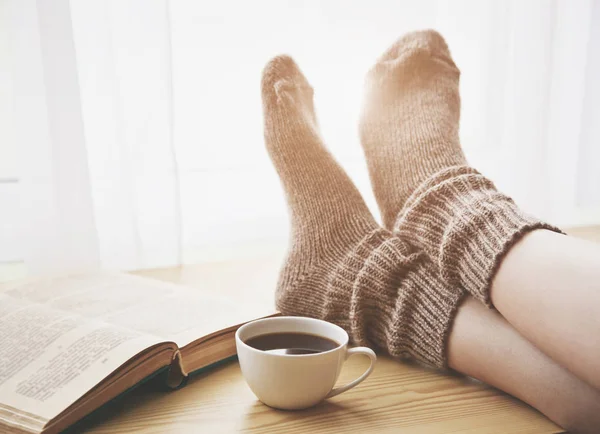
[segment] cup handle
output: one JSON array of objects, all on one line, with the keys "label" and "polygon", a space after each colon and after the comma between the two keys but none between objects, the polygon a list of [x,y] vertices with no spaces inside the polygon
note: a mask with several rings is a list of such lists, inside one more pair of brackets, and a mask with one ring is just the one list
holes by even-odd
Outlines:
[{"label": "cup handle", "polygon": [[372,372],[374,368],[377,358],[375,352],[369,348],[365,347],[356,347],[348,350],[346,354],[346,360],[350,357],[355,354],[362,354],[368,356],[370,359],[370,365],[368,369],[358,378],[351,382],[343,386],[335,388],[329,392],[329,394],[324,398],[327,399],[336,396],[354,387],[360,383],[368,377]]}]

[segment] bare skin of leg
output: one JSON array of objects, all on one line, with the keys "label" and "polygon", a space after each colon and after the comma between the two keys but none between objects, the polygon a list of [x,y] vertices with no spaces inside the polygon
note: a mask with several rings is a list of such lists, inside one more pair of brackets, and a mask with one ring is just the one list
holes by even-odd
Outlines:
[{"label": "bare skin of leg", "polygon": [[460,306],[449,337],[448,348],[449,364],[451,368],[496,387],[522,400],[537,409],[560,426],[572,432],[592,433],[597,431],[600,421],[600,392],[574,375],[544,354],[518,333],[498,312],[488,309],[474,299],[470,297]]},{"label": "bare skin of leg", "polygon": [[530,233],[511,248],[502,262],[492,285],[491,298],[497,310],[525,337],[545,353],[583,380],[600,390],[600,245],[586,241],[539,229]]}]

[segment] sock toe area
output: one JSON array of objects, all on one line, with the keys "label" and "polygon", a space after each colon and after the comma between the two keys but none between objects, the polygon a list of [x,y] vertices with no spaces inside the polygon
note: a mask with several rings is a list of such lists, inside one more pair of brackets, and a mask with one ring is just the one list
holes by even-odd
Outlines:
[{"label": "sock toe area", "polygon": [[312,97],[313,92],[312,88],[296,63],[290,55],[280,55],[271,59],[263,69],[261,86],[264,99],[269,96],[278,98],[285,94],[287,94],[294,90],[300,90]]},{"label": "sock toe area", "polygon": [[410,33],[406,36],[407,40],[407,45],[412,45],[416,47],[429,49],[432,53],[436,53],[441,55],[450,56],[450,52],[446,41],[440,33],[431,29]]},{"label": "sock toe area", "polygon": [[424,50],[433,54],[450,57],[449,48],[444,38],[436,30],[421,30],[408,33],[403,36],[392,45],[381,58],[380,61],[390,61],[402,56],[404,54],[413,51]]},{"label": "sock toe area", "polygon": [[393,44],[379,59],[370,74],[386,71],[391,67],[414,65],[427,64],[427,59],[441,63],[458,73],[459,71],[452,59],[448,46],[444,38],[436,30],[422,30],[406,34]]}]

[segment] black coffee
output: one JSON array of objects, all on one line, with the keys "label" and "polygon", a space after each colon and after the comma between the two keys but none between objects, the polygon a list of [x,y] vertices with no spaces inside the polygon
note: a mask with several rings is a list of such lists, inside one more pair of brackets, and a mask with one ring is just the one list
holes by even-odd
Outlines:
[{"label": "black coffee", "polygon": [[297,355],[308,354],[313,354],[331,350],[339,346],[338,343],[330,339],[320,336],[304,333],[274,333],[259,335],[251,338],[245,341],[246,344],[256,349],[279,354]]}]

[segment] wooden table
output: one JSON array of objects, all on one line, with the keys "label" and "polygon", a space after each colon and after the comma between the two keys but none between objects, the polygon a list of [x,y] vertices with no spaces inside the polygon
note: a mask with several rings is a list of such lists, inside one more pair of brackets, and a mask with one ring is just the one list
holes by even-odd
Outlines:
[{"label": "wooden table", "polygon": [[[231,362],[197,378],[192,379],[186,387],[177,391],[156,390],[156,386],[144,386],[93,417],[85,426],[88,433],[219,433],[223,432],[280,433],[398,432],[405,433],[558,433],[564,431],[531,407],[495,389],[473,380],[456,375],[444,374],[415,365],[400,363],[381,355],[374,373],[361,385],[310,410],[291,412],[274,410],[258,402],[244,382],[237,362]],[[207,264],[141,272],[137,274],[230,294],[243,300],[252,298],[271,304],[280,258],[274,257],[233,263]],[[355,378],[366,369],[369,360],[354,356],[345,365],[339,382]]]},{"label": "wooden table", "polygon": [[[185,388],[172,392],[155,391],[146,386],[100,414],[89,424],[90,432],[99,433],[229,433],[241,431],[252,433],[345,433],[349,432],[368,433],[392,432],[411,433],[557,433],[563,431],[532,408],[492,388],[458,376],[444,375],[415,366],[401,364],[382,356],[372,376],[359,386],[310,410],[291,412],[274,410],[258,402],[244,382],[237,362],[232,362],[190,382]],[[368,361],[353,357],[347,363],[341,375],[340,382],[354,378],[368,366]]]}]

